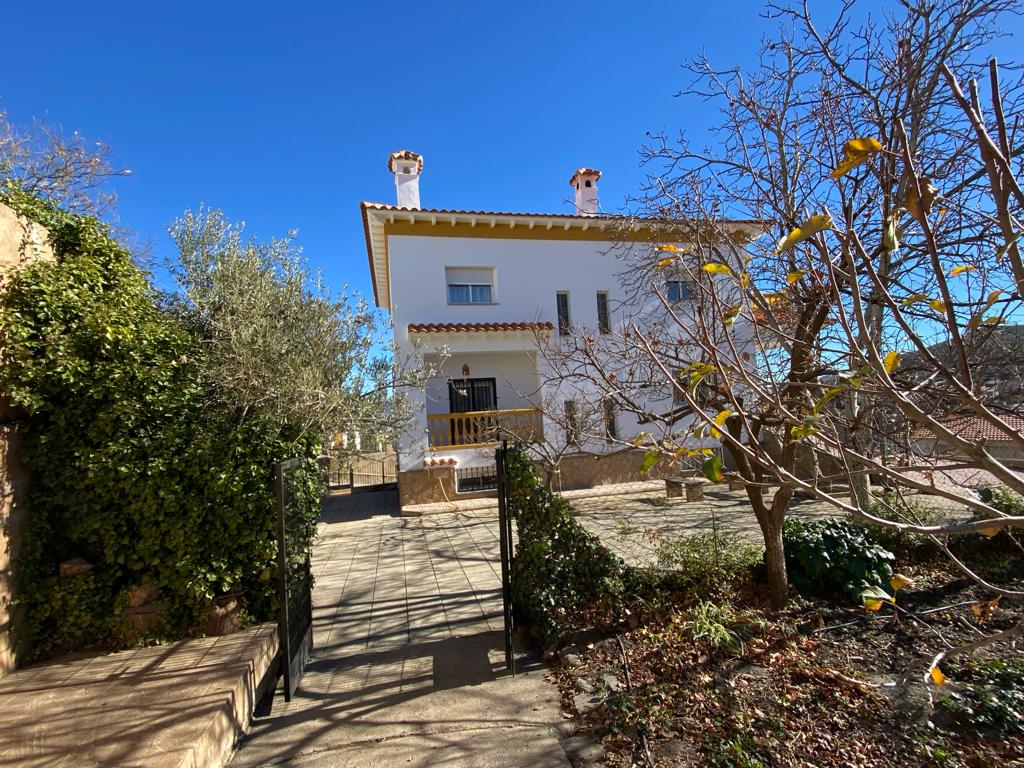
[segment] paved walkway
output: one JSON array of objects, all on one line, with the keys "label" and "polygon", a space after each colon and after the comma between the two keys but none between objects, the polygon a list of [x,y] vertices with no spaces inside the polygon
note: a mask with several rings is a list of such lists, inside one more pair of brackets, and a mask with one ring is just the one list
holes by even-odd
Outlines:
[{"label": "paved walkway", "polygon": [[314,654],[293,700],[286,704],[278,691],[269,714],[258,719],[232,763],[232,768],[283,764],[313,768],[371,766],[506,766],[569,767],[552,727],[562,721],[557,689],[543,680],[544,668],[537,665],[512,677],[504,669],[497,520],[493,510],[416,518],[400,518],[395,492],[331,496],[327,503],[314,552]]}]

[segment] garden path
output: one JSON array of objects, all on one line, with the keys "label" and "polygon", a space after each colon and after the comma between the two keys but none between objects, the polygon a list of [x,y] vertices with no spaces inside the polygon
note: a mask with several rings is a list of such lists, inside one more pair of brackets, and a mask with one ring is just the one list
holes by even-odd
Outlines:
[{"label": "garden path", "polygon": [[400,518],[395,492],[332,495],[327,501],[314,552],[314,652],[292,702],[285,703],[279,691],[268,714],[257,718],[231,764],[233,768],[282,764],[304,768],[443,765],[458,768],[504,766],[569,767],[553,727],[562,722],[558,690],[543,679],[544,667],[519,656],[516,677],[505,672],[496,513],[492,510],[414,518]]}]

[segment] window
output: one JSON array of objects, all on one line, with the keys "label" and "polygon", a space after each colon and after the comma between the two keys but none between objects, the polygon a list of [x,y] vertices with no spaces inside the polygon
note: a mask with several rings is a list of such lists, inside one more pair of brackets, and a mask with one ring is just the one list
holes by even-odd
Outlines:
[{"label": "window", "polygon": [[668,301],[675,302],[691,301],[695,299],[697,295],[697,290],[695,282],[691,280],[666,280],[665,286],[666,290],[666,297]]},{"label": "window", "polygon": [[598,329],[600,333],[606,334],[610,332],[610,319],[608,305],[608,294],[605,292],[597,292],[597,309]]},{"label": "window", "polygon": [[566,336],[571,335],[571,329],[569,307],[569,292],[559,292],[556,294],[557,306],[558,327],[559,335]]},{"label": "window", "polygon": [[607,442],[611,442],[618,437],[616,421],[616,404],[613,398],[606,398],[602,401],[605,431]]},{"label": "window", "polygon": [[494,303],[494,268],[478,268],[448,267],[445,269],[447,288],[447,300],[449,304],[489,304]]},{"label": "window", "polygon": [[579,418],[576,401],[570,400],[566,400],[564,406],[567,444],[572,445],[578,443],[580,429],[579,426]]}]

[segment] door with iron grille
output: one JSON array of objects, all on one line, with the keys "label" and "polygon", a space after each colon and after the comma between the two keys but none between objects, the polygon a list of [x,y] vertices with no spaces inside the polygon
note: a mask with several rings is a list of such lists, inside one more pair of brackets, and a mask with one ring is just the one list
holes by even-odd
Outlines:
[{"label": "door with iron grille", "polygon": [[[484,411],[493,411],[497,409],[496,378],[462,378],[449,380],[449,413],[460,413]],[[451,422],[451,445],[463,445],[478,442],[478,437],[475,433],[476,421],[470,418],[461,419],[452,417]]]}]

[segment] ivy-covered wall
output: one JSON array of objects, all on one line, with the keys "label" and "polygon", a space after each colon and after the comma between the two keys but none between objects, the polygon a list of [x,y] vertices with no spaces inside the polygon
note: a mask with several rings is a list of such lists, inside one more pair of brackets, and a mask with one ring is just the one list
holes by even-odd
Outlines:
[{"label": "ivy-covered wall", "polygon": [[[0,393],[28,414],[22,458],[32,471],[30,510],[14,570],[23,620],[15,628],[34,656],[99,643],[115,647],[148,638],[178,637],[203,631],[205,613],[219,594],[240,594],[249,619],[264,620],[273,616],[275,552],[273,465],[296,454],[309,458],[308,483],[315,483],[316,437],[299,440],[287,427],[227,408],[204,376],[203,349],[195,334],[165,309],[143,273],[100,221],[63,212],[14,189],[5,189],[0,201],[48,229],[56,262],[27,264],[7,281],[0,297]],[[158,619],[141,625],[134,619],[143,608]],[[305,510],[312,522],[318,511],[314,493]]]},{"label": "ivy-covered wall", "polygon": [[[12,670],[16,662],[11,627],[13,619],[13,578],[12,561],[20,543],[19,531],[27,510],[26,502],[29,472],[21,460],[22,435],[19,429],[24,413],[0,396],[0,676]],[[26,264],[38,260],[53,260],[53,253],[48,243],[48,233],[39,225],[0,203],[0,290],[9,276]]]}]

